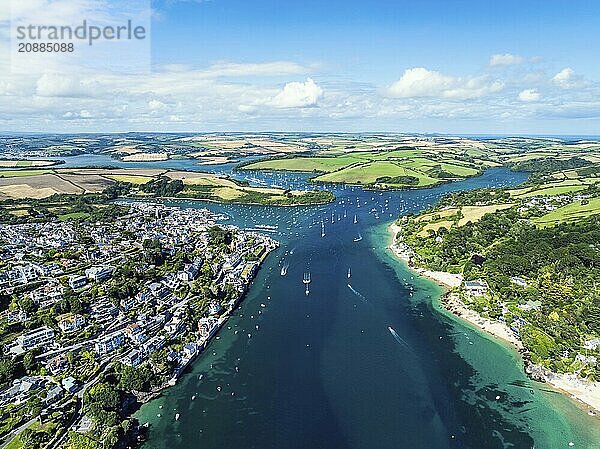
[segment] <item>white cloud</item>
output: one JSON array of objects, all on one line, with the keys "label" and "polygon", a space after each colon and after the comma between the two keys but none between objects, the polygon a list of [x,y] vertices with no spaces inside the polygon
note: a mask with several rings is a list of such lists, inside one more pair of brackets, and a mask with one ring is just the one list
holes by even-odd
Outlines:
[{"label": "white cloud", "polygon": [[493,67],[496,66],[503,66],[516,65],[522,63],[524,59],[521,56],[508,53],[503,54],[495,54],[490,57],[489,65]]},{"label": "white cloud", "polygon": [[539,93],[536,89],[526,89],[519,92],[518,96],[519,100],[523,101],[524,102],[533,102],[538,101],[541,97]]},{"label": "white cloud", "polygon": [[275,107],[280,108],[300,108],[316,106],[318,101],[323,95],[323,89],[314,82],[310,77],[304,82],[288,82],[279,93],[271,100],[270,104]]},{"label": "white cloud", "polygon": [[584,86],[585,82],[582,76],[577,75],[571,67],[566,67],[560,71],[552,78],[552,82],[558,86],[563,89],[571,89],[577,87]]},{"label": "white cloud", "polygon": [[85,81],[81,81],[78,77],[52,73],[45,73],[36,81],[36,95],[43,97],[77,97],[92,96],[93,92],[92,91],[94,83],[92,80]]},{"label": "white cloud", "polygon": [[154,99],[153,99],[148,102],[148,108],[152,111],[158,111],[162,110],[166,108],[166,105],[162,102],[158,100]]},{"label": "white cloud", "polygon": [[389,87],[388,91],[391,96],[407,98],[412,97],[420,97],[437,96],[441,94],[446,90],[452,88],[454,82],[452,78],[435,71],[431,71],[421,67],[406,69],[401,78],[395,82]]},{"label": "white cloud", "polygon": [[208,69],[204,71],[205,76],[215,77],[224,76],[229,76],[233,77],[240,76],[275,76],[301,74],[308,73],[311,69],[296,63],[287,61],[273,61],[275,62],[257,63],[242,63],[222,62],[211,65]]},{"label": "white cloud", "polygon": [[392,97],[408,98],[429,97],[441,97],[453,99],[469,99],[478,98],[502,90],[505,84],[500,81],[490,81],[485,77],[474,77],[465,79],[446,75],[436,71],[431,71],[421,67],[406,69],[401,78],[388,87],[387,94]]}]

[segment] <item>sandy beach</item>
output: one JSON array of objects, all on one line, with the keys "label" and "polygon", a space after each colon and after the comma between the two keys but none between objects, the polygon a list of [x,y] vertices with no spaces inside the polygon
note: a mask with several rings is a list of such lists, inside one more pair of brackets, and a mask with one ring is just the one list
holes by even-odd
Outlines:
[{"label": "sandy beach", "polygon": [[[591,414],[600,415],[600,382],[591,382],[572,374],[558,374],[536,365],[531,364],[524,369],[529,376],[537,380],[546,382],[559,391],[577,402]],[[522,342],[504,323],[482,317],[479,313],[468,308],[459,298],[457,294],[450,293],[445,295],[441,302],[445,309],[462,319],[500,340],[511,345],[521,352],[525,350]],[[412,249],[396,244],[395,237],[400,228],[393,222],[389,227],[391,239],[388,247],[397,258],[405,262],[408,267],[417,273],[434,281],[445,288],[451,289],[460,286],[462,282],[462,276],[458,274],[431,271],[420,267],[413,267],[410,263]]]},{"label": "sandy beach", "polygon": [[462,276],[459,274],[454,274],[445,272],[433,271],[418,267],[410,266],[411,250],[407,248],[403,248],[395,242],[395,237],[400,227],[394,223],[389,226],[391,234],[391,240],[389,246],[389,248],[395,256],[403,261],[414,271],[425,277],[430,279],[447,288],[451,289],[460,286],[462,282]]}]

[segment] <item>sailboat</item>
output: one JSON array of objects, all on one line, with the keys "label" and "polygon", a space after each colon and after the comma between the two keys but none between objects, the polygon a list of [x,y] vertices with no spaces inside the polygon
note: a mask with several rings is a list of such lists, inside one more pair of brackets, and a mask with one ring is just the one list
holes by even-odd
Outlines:
[{"label": "sailboat", "polygon": [[303,278],[303,283],[304,283],[306,287],[305,291],[305,295],[309,295],[310,291],[309,290],[309,285],[311,282],[311,277],[310,272],[305,272]]},{"label": "sailboat", "polygon": [[348,279],[351,278],[351,270],[352,269],[348,268],[347,277]]},{"label": "sailboat", "polygon": [[354,242],[358,242],[362,240],[362,235],[359,233],[361,232],[359,232],[357,237],[354,238]]},{"label": "sailboat", "polygon": [[356,215],[355,214],[353,223],[356,224],[358,223],[358,220]]}]

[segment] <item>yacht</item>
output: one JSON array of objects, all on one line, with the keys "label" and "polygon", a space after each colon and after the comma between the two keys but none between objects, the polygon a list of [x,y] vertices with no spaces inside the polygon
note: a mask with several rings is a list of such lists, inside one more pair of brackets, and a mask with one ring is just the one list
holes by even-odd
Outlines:
[{"label": "yacht", "polygon": [[311,277],[310,272],[305,272],[303,278],[303,282],[305,285],[306,286],[305,291],[305,295],[307,295],[308,296],[310,292],[309,287],[310,282],[311,284]]}]

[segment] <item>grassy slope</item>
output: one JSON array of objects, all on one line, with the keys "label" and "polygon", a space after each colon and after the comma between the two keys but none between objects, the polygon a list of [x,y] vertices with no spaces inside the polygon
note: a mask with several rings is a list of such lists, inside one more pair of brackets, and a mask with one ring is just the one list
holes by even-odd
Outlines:
[{"label": "grassy slope", "polygon": [[571,203],[548,213],[534,220],[539,227],[553,226],[562,222],[568,222],[594,215],[600,215],[600,197],[595,198],[591,198],[587,204],[583,204],[579,201]]},{"label": "grassy slope", "polygon": [[243,169],[250,170],[270,170],[293,171],[311,172],[315,171],[322,172],[329,172],[343,168],[360,161],[357,157],[341,156],[339,157],[303,157],[283,159],[277,159],[258,162],[244,166]]},{"label": "grassy slope", "polygon": [[[383,187],[401,188],[409,186],[420,187],[428,187],[446,180],[435,177],[430,171],[438,167],[445,172],[458,178],[473,176],[479,173],[479,167],[468,162],[458,160],[452,152],[436,153],[430,152],[419,149],[402,149],[387,151],[361,151],[350,153],[344,152],[337,155],[301,157],[267,160],[254,163],[241,167],[246,170],[282,170],[312,172],[318,172],[323,173],[314,178],[314,182],[358,184],[368,184]],[[377,183],[378,178],[388,177],[392,178],[410,176],[419,179],[417,184],[381,182]]]}]

